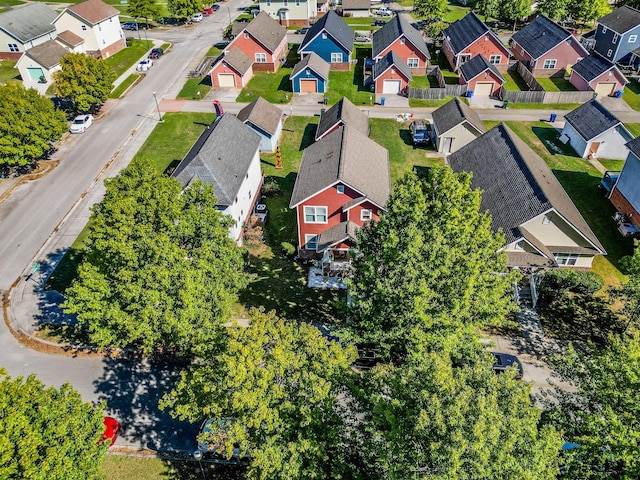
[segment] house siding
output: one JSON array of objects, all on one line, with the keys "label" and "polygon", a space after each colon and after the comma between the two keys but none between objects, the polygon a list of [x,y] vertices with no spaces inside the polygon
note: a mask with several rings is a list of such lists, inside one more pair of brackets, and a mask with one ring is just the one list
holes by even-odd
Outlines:
[{"label": "house siding", "polygon": [[[13,60],[18,60],[25,51],[47,41],[55,38],[57,34],[55,31],[33,39],[25,43],[23,43],[7,33],[3,30],[0,30],[0,59]],[[17,52],[9,52],[9,44],[17,44],[19,51]]]},{"label": "house siding", "polygon": [[210,73],[211,80],[213,88],[219,88],[220,84],[218,74],[233,74],[235,77],[236,87],[241,88],[245,86],[253,76],[253,71],[250,67],[247,72],[243,75],[241,75],[236,71],[228,66],[224,61],[222,61],[212,69]]},{"label": "house siding", "polygon": [[[550,211],[549,213],[537,216],[522,225],[546,246],[565,247],[584,247],[593,248],[593,246],[584,238],[570,225],[564,220],[554,211]],[[551,219],[550,223],[544,224],[545,215]]]},{"label": "house siding", "polygon": [[573,127],[567,122],[562,131],[569,137],[571,146],[573,147],[577,154],[583,158],[587,158],[591,149],[592,143],[600,143],[596,154],[598,158],[616,159],[625,160],[629,152],[625,144],[633,139],[621,126],[616,127],[609,130],[589,141],[584,140]]},{"label": "house siding", "polygon": [[[640,46],[640,25],[621,35],[610,29],[603,33],[604,27],[598,23],[596,30],[595,38],[596,42],[594,50],[604,57],[613,62],[618,62],[627,58],[632,51]],[[629,37],[636,35],[636,40],[633,42],[629,42]],[[617,39],[615,43],[612,41],[617,34]],[[611,55],[608,54],[611,49]]]},{"label": "house siding", "polygon": [[301,88],[300,79],[315,79],[317,82],[317,93],[325,93],[326,89],[326,80],[322,78],[316,73],[313,70],[309,69],[309,74],[306,73],[306,69],[304,69],[296,75],[292,80],[292,89],[294,93],[301,93]]},{"label": "house siding", "polygon": [[[492,72],[488,69],[483,73],[482,73],[469,81],[469,83],[461,74],[459,78],[459,82],[462,86],[466,84],[469,90],[476,90],[476,83],[490,82],[490,81],[494,82],[493,90],[492,95],[494,96],[498,94],[503,83],[503,81]],[[486,78],[484,74],[488,74]]]},{"label": "house siding", "polygon": [[[287,47],[286,36],[273,53],[264,47],[249,34],[245,37],[245,32],[242,32],[226,47],[225,52],[229,52],[233,47],[237,47],[247,55],[250,59],[254,60],[252,68],[254,72],[261,71],[274,72],[280,67],[280,59],[285,57]],[[258,53],[264,53],[266,56],[266,63],[261,63],[255,62],[255,55]]]},{"label": "house siding", "polygon": [[[322,38],[322,31],[308,44],[305,46],[304,50],[299,51],[302,60],[303,59],[312,52],[314,52],[329,64],[332,70],[349,70],[351,58],[351,53],[347,51],[344,47],[337,43],[331,36],[327,34],[325,39]],[[342,56],[342,62],[331,63],[331,53],[340,53]]]},{"label": "house siding", "polygon": [[[571,39],[569,44],[567,40],[558,45],[538,59],[531,70],[534,77],[542,77],[563,76],[569,66],[572,66],[587,55],[579,46],[579,42],[575,39]],[[556,60],[556,69],[543,69],[545,60],[552,60]]]},{"label": "house siding", "polygon": [[59,64],[49,69],[44,67],[25,54],[17,62],[16,66],[22,78],[23,85],[27,88],[31,87],[36,88],[36,84],[40,82],[31,80],[27,70],[30,68],[39,68],[41,69],[46,81],[43,85],[51,85],[53,78],[52,76],[54,72],[61,70],[61,66]]},{"label": "house siding", "polygon": [[461,64],[460,59],[460,55],[471,55],[472,58],[477,55],[481,55],[488,60],[490,60],[491,55],[502,55],[500,63],[494,65],[498,71],[502,73],[507,71],[509,59],[509,52],[505,46],[499,42],[491,35],[487,33],[459,52],[457,56],[453,56],[453,51],[448,41],[445,39],[443,49],[453,70],[457,71]]},{"label": "house siding", "polygon": [[[297,4],[296,0],[289,0],[288,2],[280,1],[274,1],[260,0],[259,4],[260,10],[265,12],[285,26],[304,26],[309,24],[309,19],[316,17],[317,3],[315,0],[306,1],[302,0]],[[279,12],[283,9],[288,9],[286,19],[281,19]]]},{"label": "house siding", "polygon": [[402,44],[401,39],[406,37],[402,36],[397,39],[385,49],[377,56],[375,58],[376,61],[382,58],[391,51],[395,52],[407,64],[409,58],[419,58],[419,64],[417,68],[410,68],[412,75],[426,75],[426,68],[428,65],[428,60],[425,54],[421,52],[406,38],[404,44]]},{"label": "house siding", "polygon": [[613,92],[624,89],[626,79],[620,75],[612,68],[609,71],[605,72],[588,83],[579,75],[572,71],[569,81],[573,85],[580,91],[594,91],[599,83],[604,82],[615,82],[616,84]]},{"label": "house siding", "polygon": [[345,15],[346,16],[350,16],[354,18],[361,18],[370,17],[371,15],[369,9],[345,9],[343,11]]},{"label": "house siding", "polygon": [[[118,16],[112,17],[93,26],[89,25],[66,11],[58,17],[54,24],[58,32],[69,30],[84,39],[86,52],[90,55],[105,59],[126,47],[125,35],[122,31]],[[85,26],[86,30],[81,29]]]},{"label": "house siding", "polygon": [[614,188],[610,196],[610,200],[617,210],[625,214],[629,220],[640,228],[640,189],[638,189],[638,185],[640,177],[640,160],[635,154],[630,152],[627,158]]},{"label": "house siding", "polygon": [[622,212],[629,220],[633,224],[640,228],[640,217],[639,213],[627,199],[621,191],[615,186],[610,196],[610,200],[616,209],[618,211]]},{"label": "house siding", "polygon": [[278,125],[278,126],[273,136],[265,132],[254,124],[250,122],[244,123],[261,136],[261,142],[259,148],[261,152],[271,152],[275,151],[282,129],[282,120]]},{"label": "house siding", "polygon": [[477,138],[480,134],[477,130],[469,125],[468,122],[464,122],[441,134],[436,132],[437,133],[436,142],[438,152],[443,152],[445,143],[444,138],[452,138],[450,152],[451,153],[461,148]]},{"label": "house siding", "polygon": [[400,92],[402,95],[406,95],[409,82],[407,78],[396,68],[392,66],[392,67],[388,69],[381,75],[375,80],[375,94],[382,94],[383,90],[384,80],[401,80],[401,87]]}]

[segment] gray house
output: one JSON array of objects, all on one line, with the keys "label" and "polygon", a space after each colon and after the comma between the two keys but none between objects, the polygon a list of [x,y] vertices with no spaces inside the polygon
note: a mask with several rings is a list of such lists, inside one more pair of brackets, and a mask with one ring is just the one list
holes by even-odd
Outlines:
[{"label": "gray house", "polygon": [[433,123],[433,141],[438,151],[447,154],[455,151],[474,140],[486,131],[484,125],[476,112],[458,98],[456,97],[440,107],[432,113]]},{"label": "gray house", "polygon": [[17,59],[27,50],[50,40],[55,39],[57,34],[53,22],[59,14],[43,3],[37,2],[0,13],[0,59]]},{"label": "gray house", "polygon": [[626,159],[628,150],[625,144],[632,140],[633,136],[623,123],[596,100],[590,100],[565,115],[566,122],[561,133],[579,155],[584,158],[594,158],[598,157],[612,159]]},{"label": "gray house", "polygon": [[269,152],[275,151],[282,130],[283,122],[283,114],[280,108],[268,102],[261,97],[258,98],[246,106],[238,113],[237,118],[252,129],[261,136],[260,151]]},{"label": "gray house", "polygon": [[369,136],[369,124],[367,115],[359,109],[344,96],[340,101],[327,110],[321,113],[321,115],[316,132],[315,141],[319,140],[343,125],[348,125],[355,129],[366,136]]},{"label": "gray house", "polygon": [[632,52],[640,47],[640,11],[634,8],[625,5],[604,16],[598,20],[595,35],[595,51],[612,62],[623,64],[630,64]]}]

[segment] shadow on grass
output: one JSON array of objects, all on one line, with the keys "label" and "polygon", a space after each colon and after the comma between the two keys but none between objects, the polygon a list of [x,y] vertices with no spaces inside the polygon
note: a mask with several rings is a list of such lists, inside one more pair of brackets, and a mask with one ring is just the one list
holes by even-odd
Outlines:
[{"label": "shadow on grass", "polygon": [[287,92],[291,92],[292,95],[292,86],[289,73],[281,78],[280,82],[277,88],[277,90]]},{"label": "shadow on grass", "polygon": [[364,91],[369,92],[370,88],[363,86],[364,74],[364,65],[365,59],[370,57],[372,53],[371,48],[367,47],[355,48],[355,57],[357,61],[354,68],[353,84],[357,86],[357,91]]},{"label": "shadow on grass", "polygon": [[49,277],[45,284],[45,290],[53,290],[64,293],[78,274],[78,268],[83,259],[83,249],[69,248],[64,255],[55,268],[53,272]]},{"label": "shadow on grass", "polygon": [[550,154],[554,155],[557,154],[576,157],[576,153],[568,142],[566,145],[559,141],[560,133],[553,126],[545,127],[537,127],[535,126],[531,128],[533,132],[543,144]]},{"label": "shadow on grass", "polygon": [[309,123],[305,127],[304,132],[301,141],[299,150],[301,151],[305,149],[311,145],[315,142],[315,137],[317,130],[317,125]]},{"label": "shadow on grass", "polygon": [[162,476],[168,480],[201,480],[205,478],[208,480],[244,480],[246,477],[246,467],[233,465],[213,464],[203,460],[200,464],[194,460],[186,458],[185,460],[164,460],[168,472]]},{"label": "shadow on grass", "polygon": [[399,135],[405,144],[405,145],[415,147],[413,144],[411,137],[410,130],[408,129],[400,129],[399,131]]}]

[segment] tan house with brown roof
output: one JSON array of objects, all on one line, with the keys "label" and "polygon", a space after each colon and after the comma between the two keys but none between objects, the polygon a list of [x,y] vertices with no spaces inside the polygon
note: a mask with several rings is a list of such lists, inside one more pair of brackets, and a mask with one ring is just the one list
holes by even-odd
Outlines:
[{"label": "tan house with brown roof", "polygon": [[53,82],[52,74],[61,69],[60,62],[61,58],[71,52],[66,48],[55,40],[50,40],[41,44],[26,51],[16,63],[16,67],[19,71],[23,81],[24,86],[28,88],[34,88],[43,94]]},{"label": "tan house with brown roof", "polygon": [[65,8],[53,22],[57,32],[71,32],[84,40],[86,53],[99,58],[107,58],[126,47],[125,38],[119,19],[119,11],[112,6],[105,3],[101,0],[86,0],[80,3]]}]

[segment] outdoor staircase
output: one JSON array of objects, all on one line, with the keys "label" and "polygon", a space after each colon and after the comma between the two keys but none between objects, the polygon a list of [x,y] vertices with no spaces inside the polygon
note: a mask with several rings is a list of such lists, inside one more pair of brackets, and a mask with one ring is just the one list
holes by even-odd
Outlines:
[{"label": "outdoor staircase", "polygon": [[532,308],[533,306],[532,297],[532,293],[529,284],[524,285],[519,287],[519,303],[524,307]]}]

